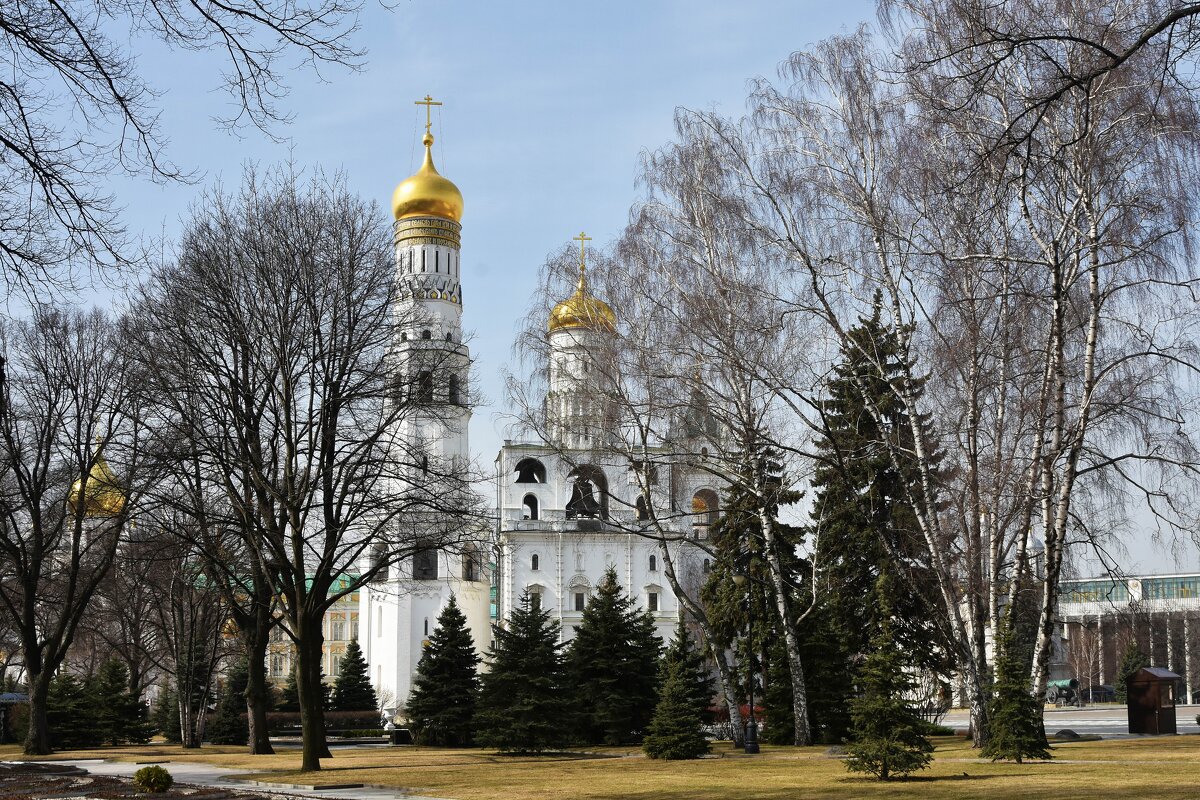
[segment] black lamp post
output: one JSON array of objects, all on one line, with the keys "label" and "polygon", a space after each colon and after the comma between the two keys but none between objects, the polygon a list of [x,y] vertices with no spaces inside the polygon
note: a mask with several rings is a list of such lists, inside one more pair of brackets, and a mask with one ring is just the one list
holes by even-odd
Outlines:
[{"label": "black lamp post", "polygon": [[[757,755],[760,751],[758,739],[758,727],[755,716],[754,695],[755,676],[754,667],[753,620],[753,599],[748,592],[747,597],[748,625],[747,642],[747,650],[749,666],[748,674],[749,692],[749,720],[746,727],[744,742],[744,753]],[[746,575],[741,573],[736,573],[733,577],[734,584],[741,588],[746,585],[748,579]]]}]

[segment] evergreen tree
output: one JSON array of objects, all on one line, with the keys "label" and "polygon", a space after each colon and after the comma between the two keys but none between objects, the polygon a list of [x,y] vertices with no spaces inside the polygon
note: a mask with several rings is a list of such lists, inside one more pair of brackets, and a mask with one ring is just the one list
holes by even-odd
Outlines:
[{"label": "evergreen tree", "polygon": [[52,748],[65,749],[96,746],[102,742],[97,730],[97,708],[85,682],[81,681],[70,673],[61,672],[51,681],[47,701],[47,712]]},{"label": "evergreen tree", "polygon": [[1030,660],[1018,640],[1016,614],[1010,609],[1001,627],[994,693],[988,711],[989,739],[981,754],[994,760],[1007,759],[1020,763],[1026,758],[1051,759],[1042,721],[1042,702],[1029,690]]},{"label": "evergreen tree", "polygon": [[883,781],[927,767],[932,758],[933,747],[922,731],[924,722],[904,697],[913,689],[914,683],[908,671],[911,663],[895,641],[892,621],[891,582],[885,573],[878,580],[874,594],[878,607],[878,624],[861,672],[862,693],[851,701],[852,742],[847,748],[846,766],[849,771],[870,773]]},{"label": "evergreen tree", "polygon": [[641,737],[649,723],[657,696],[657,672],[661,642],[655,634],[653,619],[649,613],[638,609],[633,599],[626,596],[617,579],[615,569],[609,567],[587,605],[566,655],[567,681],[574,695],[573,704],[577,738],[589,744],[620,744]]},{"label": "evergreen tree", "polygon": [[127,743],[143,743],[149,740],[150,734],[145,705],[128,690],[128,670],[122,662],[116,659],[110,659],[102,664],[98,672],[83,683],[88,701],[93,709],[95,735],[99,742],[115,745]]},{"label": "evergreen tree", "polygon": [[378,713],[379,709],[377,697],[369,678],[369,669],[357,640],[353,639],[349,644],[340,664],[340,672],[336,680],[330,703],[333,711],[354,711]]},{"label": "evergreen tree", "polygon": [[475,726],[477,742],[483,746],[513,752],[540,752],[562,747],[567,741],[570,703],[566,690],[561,645],[558,641],[558,626],[540,606],[538,596],[527,591],[509,619],[506,627],[496,626],[488,657],[489,670],[483,674]]},{"label": "evergreen tree", "polygon": [[[298,713],[300,709],[296,672],[298,661],[294,661],[292,670],[288,674],[288,678],[280,694],[279,702],[276,707],[276,711]],[[325,710],[330,710],[332,688],[325,679],[322,665],[322,686],[324,694],[323,703]]]},{"label": "evergreen tree", "polygon": [[1127,689],[1126,680],[1140,669],[1149,666],[1149,660],[1134,638],[1128,644],[1122,655],[1118,669],[1116,683],[1114,687],[1116,700],[1123,704],[1127,703]]},{"label": "evergreen tree", "polygon": [[681,619],[676,636],[665,652],[659,675],[660,689],[657,703],[642,748],[650,758],[673,759],[695,759],[709,751],[709,744],[702,728],[714,695],[713,682],[700,651],[689,646],[686,626]]},{"label": "evergreen tree", "polygon": [[160,733],[168,743],[181,743],[182,735],[177,698],[172,681],[166,681],[167,686],[160,691],[155,701],[151,718],[152,727]]},{"label": "evergreen tree", "polygon": [[[813,518],[821,522],[814,555],[822,575],[820,631],[810,645],[821,652],[814,662],[814,708],[824,709],[826,737],[845,728],[844,710],[853,693],[862,654],[868,652],[882,620],[873,601],[875,584],[884,571],[892,572],[894,619],[889,620],[899,645],[918,668],[944,673],[948,668],[936,622],[939,608],[927,545],[917,523],[913,503],[937,502],[935,498],[924,498],[915,456],[911,414],[893,388],[911,367],[898,334],[881,321],[880,297],[876,294],[874,313],[847,332],[849,341],[827,385],[828,397],[820,403],[823,432],[817,443],[818,464],[813,481],[815,491]],[[907,387],[920,397],[922,383]],[[929,430],[929,419],[920,418],[919,427]],[[931,436],[925,435],[925,446],[932,449]]]},{"label": "evergreen tree", "polygon": [[449,602],[439,615],[437,624],[419,661],[406,710],[417,743],[441,746],[459,746],[471,744],[473,738],[473,725],[479,691],[478,665],[480,660],[467,625],[467,619],[457,604],[455,597],[451,595]]},{"label": "evergreen tree", "polygon": [[206,725],[207,738],[214,744],[233,745],[244,745],[248,743],[249,731],[247,715],[246,691],[249,680],[249,666],[244,658],[239,658],[232,667],[229,673],[214,717]]},{"label": "evergreen tree", "polygon": [[[721,518],[710,527],[709,538],[715,557],[701,593],[716,644],[734,650],[742,669],[740,695],[747,698],[750,680],[757,686],[767,683],[759,671],[770,664],[769,649],[783,639],[783,625],[792,624],[799,610],[791,608],[796,597],[805,596],[805,591],[792,592],[785,600],[789,610],[789,621],[781,620],[772,588],[759,512],[759,494],[755,487],[736,481],[730,486]],[[801,586],[807,581],[805,562],[797,553],[803,539],[804,529],[778,521],[780,507],[796,504],[803,495],[784,486],[778,453],[765,447],[747,454],[742,460],[766,477],[767,513],[771,521],[775,552],[788,585]],[[785,656],[769,678],[787,684],[786,696],[791,703],[791,675]],[[778,709],[771,726],[794,731],[794,709]],[[745,586],[738,586],[732,578],[740,572],[749,578]],[[756,691],[756,704],[763,696]]]}]

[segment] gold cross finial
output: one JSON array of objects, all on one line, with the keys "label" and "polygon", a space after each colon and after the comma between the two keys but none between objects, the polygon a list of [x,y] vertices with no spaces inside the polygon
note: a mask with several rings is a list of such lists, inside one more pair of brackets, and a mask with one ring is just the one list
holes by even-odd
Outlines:
[{"label": "gold cross finial", "polygon": [[586,277],[585,279],[586,261],[585,250],[586,242],[592,240],[592,237],[587,236],[583,231],[577,236],[572,238],[580,243],[579,270],[580,268],[579,289],[581,292],[584,288]]},{"label": "gold cross finial", "polygon": [[432,106],[440,106],[444,104],[439,101],[434,101],[431,95],[426,95],[424,99],[417,101],[413,104],[422,105],[426,107],[427,122],[426,120],[426,134],[431,135],[431,112]]}]

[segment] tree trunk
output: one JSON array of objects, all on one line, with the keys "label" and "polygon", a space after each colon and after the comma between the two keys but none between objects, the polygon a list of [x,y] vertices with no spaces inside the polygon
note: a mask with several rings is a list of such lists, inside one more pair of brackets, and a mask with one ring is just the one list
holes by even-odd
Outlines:
[{"label": "tree trunk", "polygon": [[269,634],[256,632],[245,637],[248,662],[248,679],[246,691],[247,715],[249,735],[248,740],[248,749],[250,754],[274,754],[273,748],[270,743],[267,716],[269,693],[267,682],[266,655]]},{"label": "tree trunk", "polygon": [[315,620],[300,619],[297,647],[299,666],[297,670],[297,685],[301,716],[302,738],[302,771],[316,771],[321,769],[320,759],[331,757],[325,738],[324,711],[324,692],[321,679],[321,665],[323,638],[320,617]]},{"label": "tree trunk", "polygon": [[29,675],[29,724],[24,746],[24,755],[47,755],[52,753],[47,709],[48,705],[49,675],[45,672]]},{"label": "tree trunk", "polygon": [[781,618],[792,686],[793,702],[794,742],[795,746],[807,746],[813,743],[807,711],[807,695],[799,642],[788,604],[787,590],[783,577],[775,541],[773,525],[765,507],[759,506],[758,514],[765,545],[764,549],[768,563],[777,612]]}]

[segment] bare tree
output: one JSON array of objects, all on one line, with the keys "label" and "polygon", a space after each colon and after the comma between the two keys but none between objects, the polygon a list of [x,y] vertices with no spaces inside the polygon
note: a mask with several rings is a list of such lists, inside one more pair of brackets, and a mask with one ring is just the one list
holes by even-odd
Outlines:
[{"label": "bare tree", "polygon": [[0,268],[6,288],[37,294],[71,285],[76,268],[102,269],[126,265],[135,256],[120,218],[120,208],[107,190],[109,176],[117,171],[158,181],[188,180],[188,176],[168,160],[157,107],[158,91],[140,72],[127,40],[135,36],[151,36],[175,50],[220,52],[224,57],[223,87],[233,100],[225,125],[250,125],[266,130],[287,117],[276,103],[286,92],[286,75],[299,62],[317,68],[333,64],[356,69],[362,54],[351,46],[360,0],[315,0],[311,2],[223,2],[215,4],[97,0],[64,3],[36,0],[0,6],[0,58],[7,67],[0,85]]},{"label": "bare tree", "polygon": [[[407,385],[405,375],[416,376],[436,365],[400,363],[392,356],[400,323],[390,235],[376,210],[348,194],[340,180],[319,178],[304,186],[296,173],[283,168],[261,181],[251,173],[238,197],[209,196],[188,224],[178,262],[158,269],[147,287],[139,315],[163,445],[181,467],[157,501],[177,508],[196,523],[195,544],[225,566],[219,582],[244,588],[247,614],[234,619],[265,644],[269,597],[277,595],[282,627],[295,643],[299,659],[298,682],[304,740],[303,770],[318,770],[325,749],[321,681],[324,612],[334,603],[385,573],[391,565],[427,547],[451,545],[472,535],[477,497],[469,490],[467,465],[434,459],[400,431],[403,420],[428,408],[424,393]],[[445,358],[444,351],[428,349],[428,359]]]},{"label": "bare tree", "polygon": [[86,610],[113,563],[130,508],[130,492],[135,494],[141,453],[135,406],[130,390],[130,369],[116,324],[101,313],[38,308],[31,320],[7,324],[3,332],[4,370],[0,384],[0,607],[19,635],[22,659],[30,700],[30,724],[24,752],[33,755],[50,753],[46,703],[50,681],[69,651]]}]

